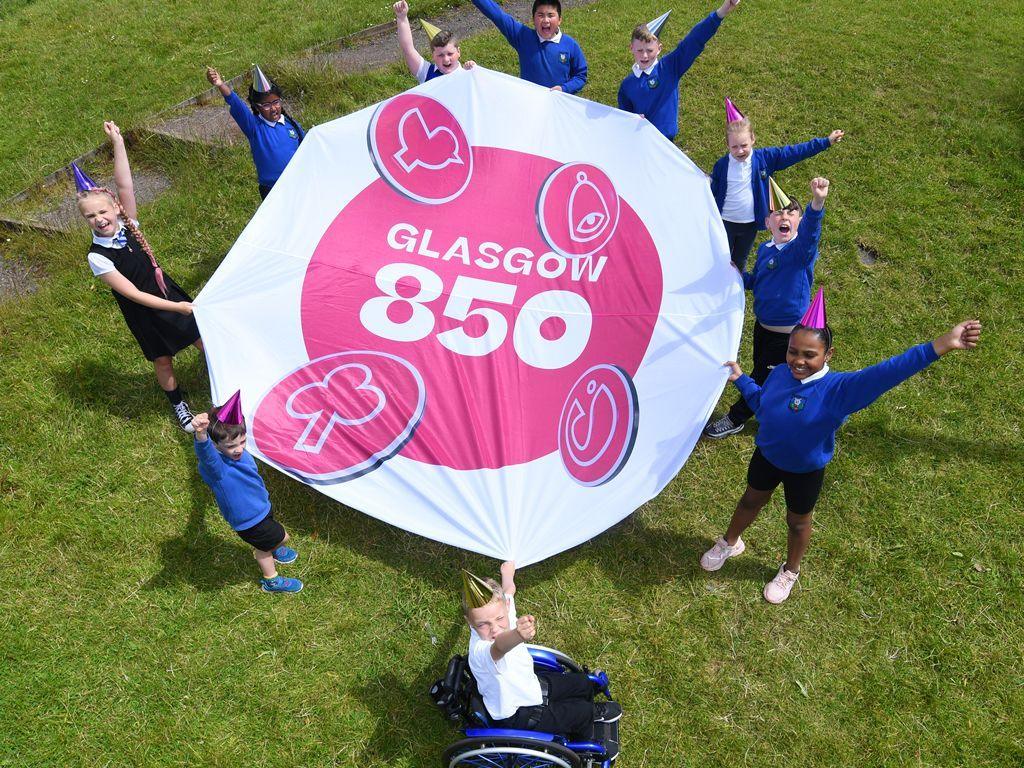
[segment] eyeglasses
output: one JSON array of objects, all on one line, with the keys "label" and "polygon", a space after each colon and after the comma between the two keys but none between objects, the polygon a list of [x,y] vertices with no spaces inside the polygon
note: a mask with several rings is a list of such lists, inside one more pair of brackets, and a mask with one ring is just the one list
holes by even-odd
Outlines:
[{"label": "eyeglasses", "polygon": [[267,110],[275,108],[281,105],[281,99],[277,99],[267,102],[262,102],[257,105],[260,109],[264,109]]}]

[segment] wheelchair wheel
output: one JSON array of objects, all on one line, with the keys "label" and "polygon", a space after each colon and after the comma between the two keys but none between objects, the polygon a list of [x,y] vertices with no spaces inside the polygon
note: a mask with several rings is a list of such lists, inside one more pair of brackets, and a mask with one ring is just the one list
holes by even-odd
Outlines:
[{"label": "wheelchair wheel", "polygon": [[475,738],[465,739],[450,746],[445,752],[442,759],[442,768],[581,768],[582,763],[578,755],[561,744],[526,738],[504,737],[500,738]]}]

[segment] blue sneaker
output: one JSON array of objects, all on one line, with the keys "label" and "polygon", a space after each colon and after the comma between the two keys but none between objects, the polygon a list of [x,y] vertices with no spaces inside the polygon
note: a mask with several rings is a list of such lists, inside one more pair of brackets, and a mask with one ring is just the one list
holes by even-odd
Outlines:
[{"label": "blue sneaker", "polygon": [[298,555],[296,551],[286,546],[281,545],[272,552],[273,556],[276,563],[281,564],[289,564],[295,562],[297,559]]},{"label": "blue sneaker", "polygon": [[279,575],[270,579],[264,578],[261,579],[261,587],[264,592],[280,592],[297,593],[303,589],[303,582],[298,579],[285,577]]}]

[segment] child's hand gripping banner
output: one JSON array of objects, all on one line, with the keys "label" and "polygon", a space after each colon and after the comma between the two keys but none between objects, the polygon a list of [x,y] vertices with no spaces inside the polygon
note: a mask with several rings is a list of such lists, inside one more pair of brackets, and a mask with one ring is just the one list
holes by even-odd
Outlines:
[{"label": "child's hand gripping banner", "polygon": [[722,360],[735,359],[743,317],[743,293],[705,175],[644,119],[477,67],[430,81],[390,100],[311,130],[284,174],[195,302],[217,401],[240,388],[249,426],[249,449],[259,458],[345,504],[416,534],[525,565],[580,544],[622,519],[672,481],[692,449],[727,379]]}]

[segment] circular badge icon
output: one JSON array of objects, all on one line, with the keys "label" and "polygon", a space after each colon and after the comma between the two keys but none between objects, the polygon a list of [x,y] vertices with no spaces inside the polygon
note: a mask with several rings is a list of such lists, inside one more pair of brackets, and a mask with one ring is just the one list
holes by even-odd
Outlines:
[{"label": "circular badge icon", "polygon": [[598,486],[611,480],[624,466],[628,460],[636,440],[639,416],[637,392],[630,376],[618,366],[603,364],[588,369],[571,388],[564,404],[558,424],[558,446],[563,465],[574,480],[584,486]]},{"label": "circular badge icon", "polygon": [[546,179],[540,190],[537,201],[537,221],[542,237],[551,248],[567,257],[582,257],[594,254],[611,240],[618,225],[620,210],[619,196],[610,178],[597,166],[584,163],[569,163],[558,168]]},{"label": "circular badge icon", "polygon": [[425,388],[419,372],[407,361],[395,355],[371,350],[330,354],[312,361],[283,377],[259,402],[253,418],[252,438],[260,454],[269,461],[312,482],[331,483],[352,479],[373,470],[397,453],[410,439],[423,414],[425,402]]},{"label": "circular badge icon", "polygon": [[421,95],[402,94],[381,104],[371,118],[368,129],[368,140],[374,165],[383,178],[395,191],[416,201],[429,204],[441,204],[456,199],[468,186],[473,170],[473,154],[464,130],[452,113],[438,101]]}]

